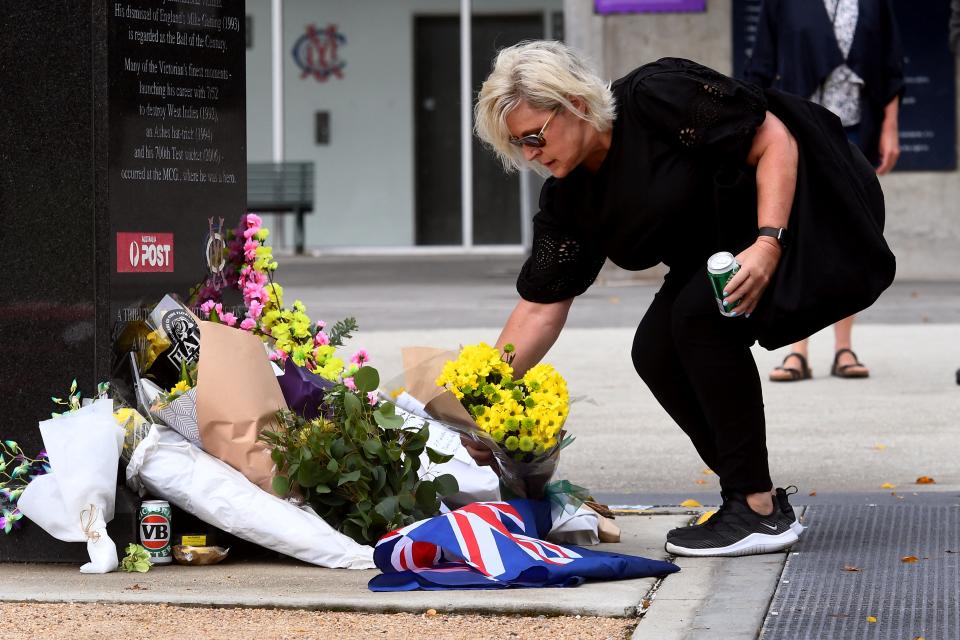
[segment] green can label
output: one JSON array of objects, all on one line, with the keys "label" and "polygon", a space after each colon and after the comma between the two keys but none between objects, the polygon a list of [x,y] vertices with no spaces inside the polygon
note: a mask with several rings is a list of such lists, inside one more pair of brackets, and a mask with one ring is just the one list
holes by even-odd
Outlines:
[{"label": "green can label", "polygon": [[139,534],[141,545],[149,552],[151,562],[157,564],[164,564],[172,561],[171,552],[171,535],[172,531],[171,522],[171,511],[169,503],[164,500],[143,501],[138,512]]}]

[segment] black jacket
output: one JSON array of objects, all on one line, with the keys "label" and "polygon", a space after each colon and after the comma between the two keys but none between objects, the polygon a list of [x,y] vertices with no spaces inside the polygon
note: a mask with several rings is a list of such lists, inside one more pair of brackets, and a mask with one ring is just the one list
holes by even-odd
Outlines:
[{"label": "black jacket", "polygon": [[903,56],[899,35],[889,0],[859,0],[859,16],[852,46],[845,61],[837,42],[831,21],[822,0],[764,0],[754,50],[745,70],[745,79],[766,88],[771,87],[806,98],[812,96],[833,70],[845,62],[864,82],[860,135],[867,158],[875,165],[878,161],[878,147],[885,105],[904,91]]}]

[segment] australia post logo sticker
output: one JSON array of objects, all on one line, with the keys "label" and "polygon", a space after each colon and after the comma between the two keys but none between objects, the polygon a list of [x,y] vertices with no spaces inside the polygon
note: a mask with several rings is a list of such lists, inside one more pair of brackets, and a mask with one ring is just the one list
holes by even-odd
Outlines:
[{"label": "australia post logo sticker", "polygon": [[146,516],[141,520],[140,527],[141,541],[143,546],[149,551],[159,551],[165,548],[170,542],[170,522],[166,517],[160,514],[155,513]]},{"label": "australia post logo sticker", "polygon": [[141,273],[174,272],[174,233],[125,232],[117,232],[117,273]]}]

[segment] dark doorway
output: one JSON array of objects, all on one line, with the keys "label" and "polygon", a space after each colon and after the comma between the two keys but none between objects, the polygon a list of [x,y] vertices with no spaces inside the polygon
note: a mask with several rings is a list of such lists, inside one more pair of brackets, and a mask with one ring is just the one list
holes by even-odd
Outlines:
[{"label": "dark doorway", "polygon": [[[459,16],[416,16],[414,22],[415,205],[417,245],[457,245],[461,243],[460,89]],[[517,173],[505,174],[499,161],[474,138],[473,147],[473,204],[474,208],[473,235],[475,244],[519,244],[521,240],[519,177]],[[498,50],[524,40],[543,38],[544,18],[542,14],[474,16],[472,20],[472,74],[475,96],[491,67],[492,60]]]}]

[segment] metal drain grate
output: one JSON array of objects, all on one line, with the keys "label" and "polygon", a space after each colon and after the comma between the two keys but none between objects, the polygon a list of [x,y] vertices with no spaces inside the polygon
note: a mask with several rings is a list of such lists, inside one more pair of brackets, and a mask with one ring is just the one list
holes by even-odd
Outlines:
[{"label": "metal drain grate", "polygon": [[[960,506],[918,505],[875,506],[853,505],[807,506],[804,519],[808,529],[790,554],[761,632],[761,640],[792,640],[915,639],[960,639]],[[918,561],[911,563],[901,561],[906,556],[916,556]],[[860,571],[844,570],[846,566]],[[871,615],[877,622],[867,621]]]}]

